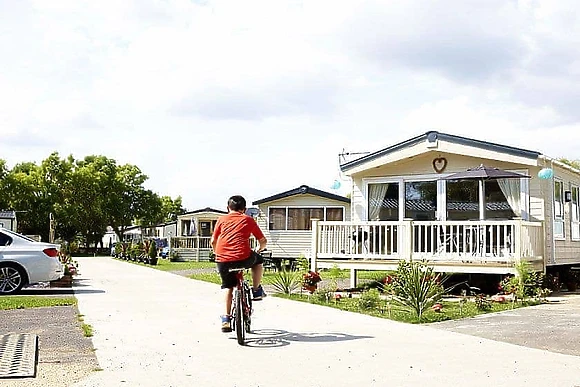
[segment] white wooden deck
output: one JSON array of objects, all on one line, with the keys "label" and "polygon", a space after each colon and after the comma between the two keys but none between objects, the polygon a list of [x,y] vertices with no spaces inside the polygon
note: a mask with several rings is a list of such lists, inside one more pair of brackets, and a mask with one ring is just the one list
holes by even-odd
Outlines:
[{"label": "white wooden deck", "polygon": [[425,260],[439,272],[506,274],[515,272],[514,265],[521,260],[528,261],[536,270],[544,270],[544,231],[542,222],[528,222],[520,220],[489,221],[412,221],[335,222],[314,220],[311,247],[311,264],[314,269],[337,266],[344,269],[363,270],[395,270],[400,260]]},{"label": "white wooden deck", "polygon": [[212,250],[211,245],[211,237],[191,236],[181,236],[179,237],[172,237],[170,243],[170,250],[177,253],[180,257],[179,260],[188,261],[209,261],[209,252]]}]

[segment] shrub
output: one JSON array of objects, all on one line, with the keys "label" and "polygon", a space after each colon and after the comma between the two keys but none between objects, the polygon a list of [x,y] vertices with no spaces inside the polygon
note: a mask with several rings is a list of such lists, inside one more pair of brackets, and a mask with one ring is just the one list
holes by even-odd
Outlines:
[{"label": "shrub", "polygon": [[445,290],[441,284],[443,281],[439,275],[435,274],[433,268],[428,266],[423,262],[412,261],[414,262],[399,261],[397,272],[393,280],[393,285],[394,301],[399,304],[407,308],[414,313],[421,323],[423,314],[436,303],[441,300]]},{"label": "shrub", "polygon": [[492,307],[491,302],[487,297],[487,296],[483,294],[479,294],[475,296],[475,304],[477,309],[481,311],[486,311],[491,310]]},{"label": "shrub", "polygon": [[366,310],[375,309],[379,306],[381,302],[380,293],[377,289],[370,289],[363,292],[358,300],[358,305],[360,309]]},{"label": "shrub", "polygon": [[152,241],[149,246],[148,256],[150,259],[154,259],[157,258],[157,250],[156,243],[153,241]]},{"label": "shrub", "polygon": [[318,288],[317,288],[313,294],[314,299],[319,302],[324,302],[329,303],[331,299],[334,299],[334,296],[336,288],[331,284],[326,284],[322,286]]},{"label": "shrub", "polygon": [[308,259],[306,258],[304,254],[300,254],[296,262],[297,267],[300,272],[308,272],[310,268],[310,264]]},{"label": "shrub", "polygon": [[499,288],[506,294],[514,294],[514,301],[518,299],[525,301],[526,297],[536,297],[540,294],[546,293],[543,287],[546,281],[543,274],[544,273],[532,271],[528,262],[522,261],[515,266],[518,275],[505,277],[500,283]]}]

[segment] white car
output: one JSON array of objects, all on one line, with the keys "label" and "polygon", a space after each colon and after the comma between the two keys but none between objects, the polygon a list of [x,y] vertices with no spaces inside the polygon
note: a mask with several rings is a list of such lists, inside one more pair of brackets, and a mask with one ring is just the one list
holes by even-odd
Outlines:
[{"label": "white car", "polygon": [[39,242],[27,237],[0,227],[0,296],[18,292],[22,287],[41,282],[46,282],[60,279],[64,273],[64,269],[59,259],[59,246],[54,244]]}]

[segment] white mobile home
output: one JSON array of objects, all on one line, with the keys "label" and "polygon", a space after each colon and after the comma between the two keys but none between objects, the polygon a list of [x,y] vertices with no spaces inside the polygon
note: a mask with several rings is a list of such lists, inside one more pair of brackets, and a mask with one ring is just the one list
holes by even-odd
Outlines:
[{"label": "white mobile home", "polygon": [[[352,179],[352,222],[318,222],[313,232],[312,254],[314,267],[332,267],[335,263],[344,268],[359,269],[394,269],[400,259],[425,259],[439,271],[448,272],[514,274],[514,264],[521,260],[529,261],[537,270],[580,263],[580,171],[535,151],[432,131],[342,164],[341,171]],[[518,173],[530,177],[513,179],[445,180],[448,176],[480,165]],[[361,238],[353,245],[351,237],[355,234]]]},{"label": "white mobile home", "polygon": [[255,201],[251,204],[258,206],[259,212],[256,219],[268,240],[267,249],[272,252],[272,256],[278,258],[296,258],[302,255],[309,257],[312,237],[312,219],[318,219],[322,221],[342,222],[350,220],[350,199],[345,197],[310,187],[305,185]]},{"label": "white mobile home", "polygon": [[211,250],[211,246],[210,242],[213,231],[218,218],[228,213],[227,212],[207,207],[202,209],[194,210],[178,216],[176,227],[176,237],[171,237],[170,248],[175,257],[176,254],[179,260],[194,260],[198,261],[203,260],[209,260],[209,253]]},{"label": "white mobile home", "polygon": [[16,211],[10,211],[2,210],[4,211],[0,211],[0,227],[2,227],[15,232],[17,231]]}]

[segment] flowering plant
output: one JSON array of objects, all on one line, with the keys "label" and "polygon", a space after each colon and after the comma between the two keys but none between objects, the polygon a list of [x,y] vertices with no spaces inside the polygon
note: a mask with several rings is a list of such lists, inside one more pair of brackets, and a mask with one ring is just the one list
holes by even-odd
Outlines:
[{"label": "flowering plant", "polygon": [[317,286],[317,283],[321,281],[322,280],[318,272],[309,271],[303,275],[303,284],[305,287],[308,286]]},{"label": "flowering plant", "polygon": [[59,255],[59,259],[63,266],[65,275],[77,275],[78,273],[78,262],[73,260],[71,256],[65,252],[65,253],[61,252]]}]

